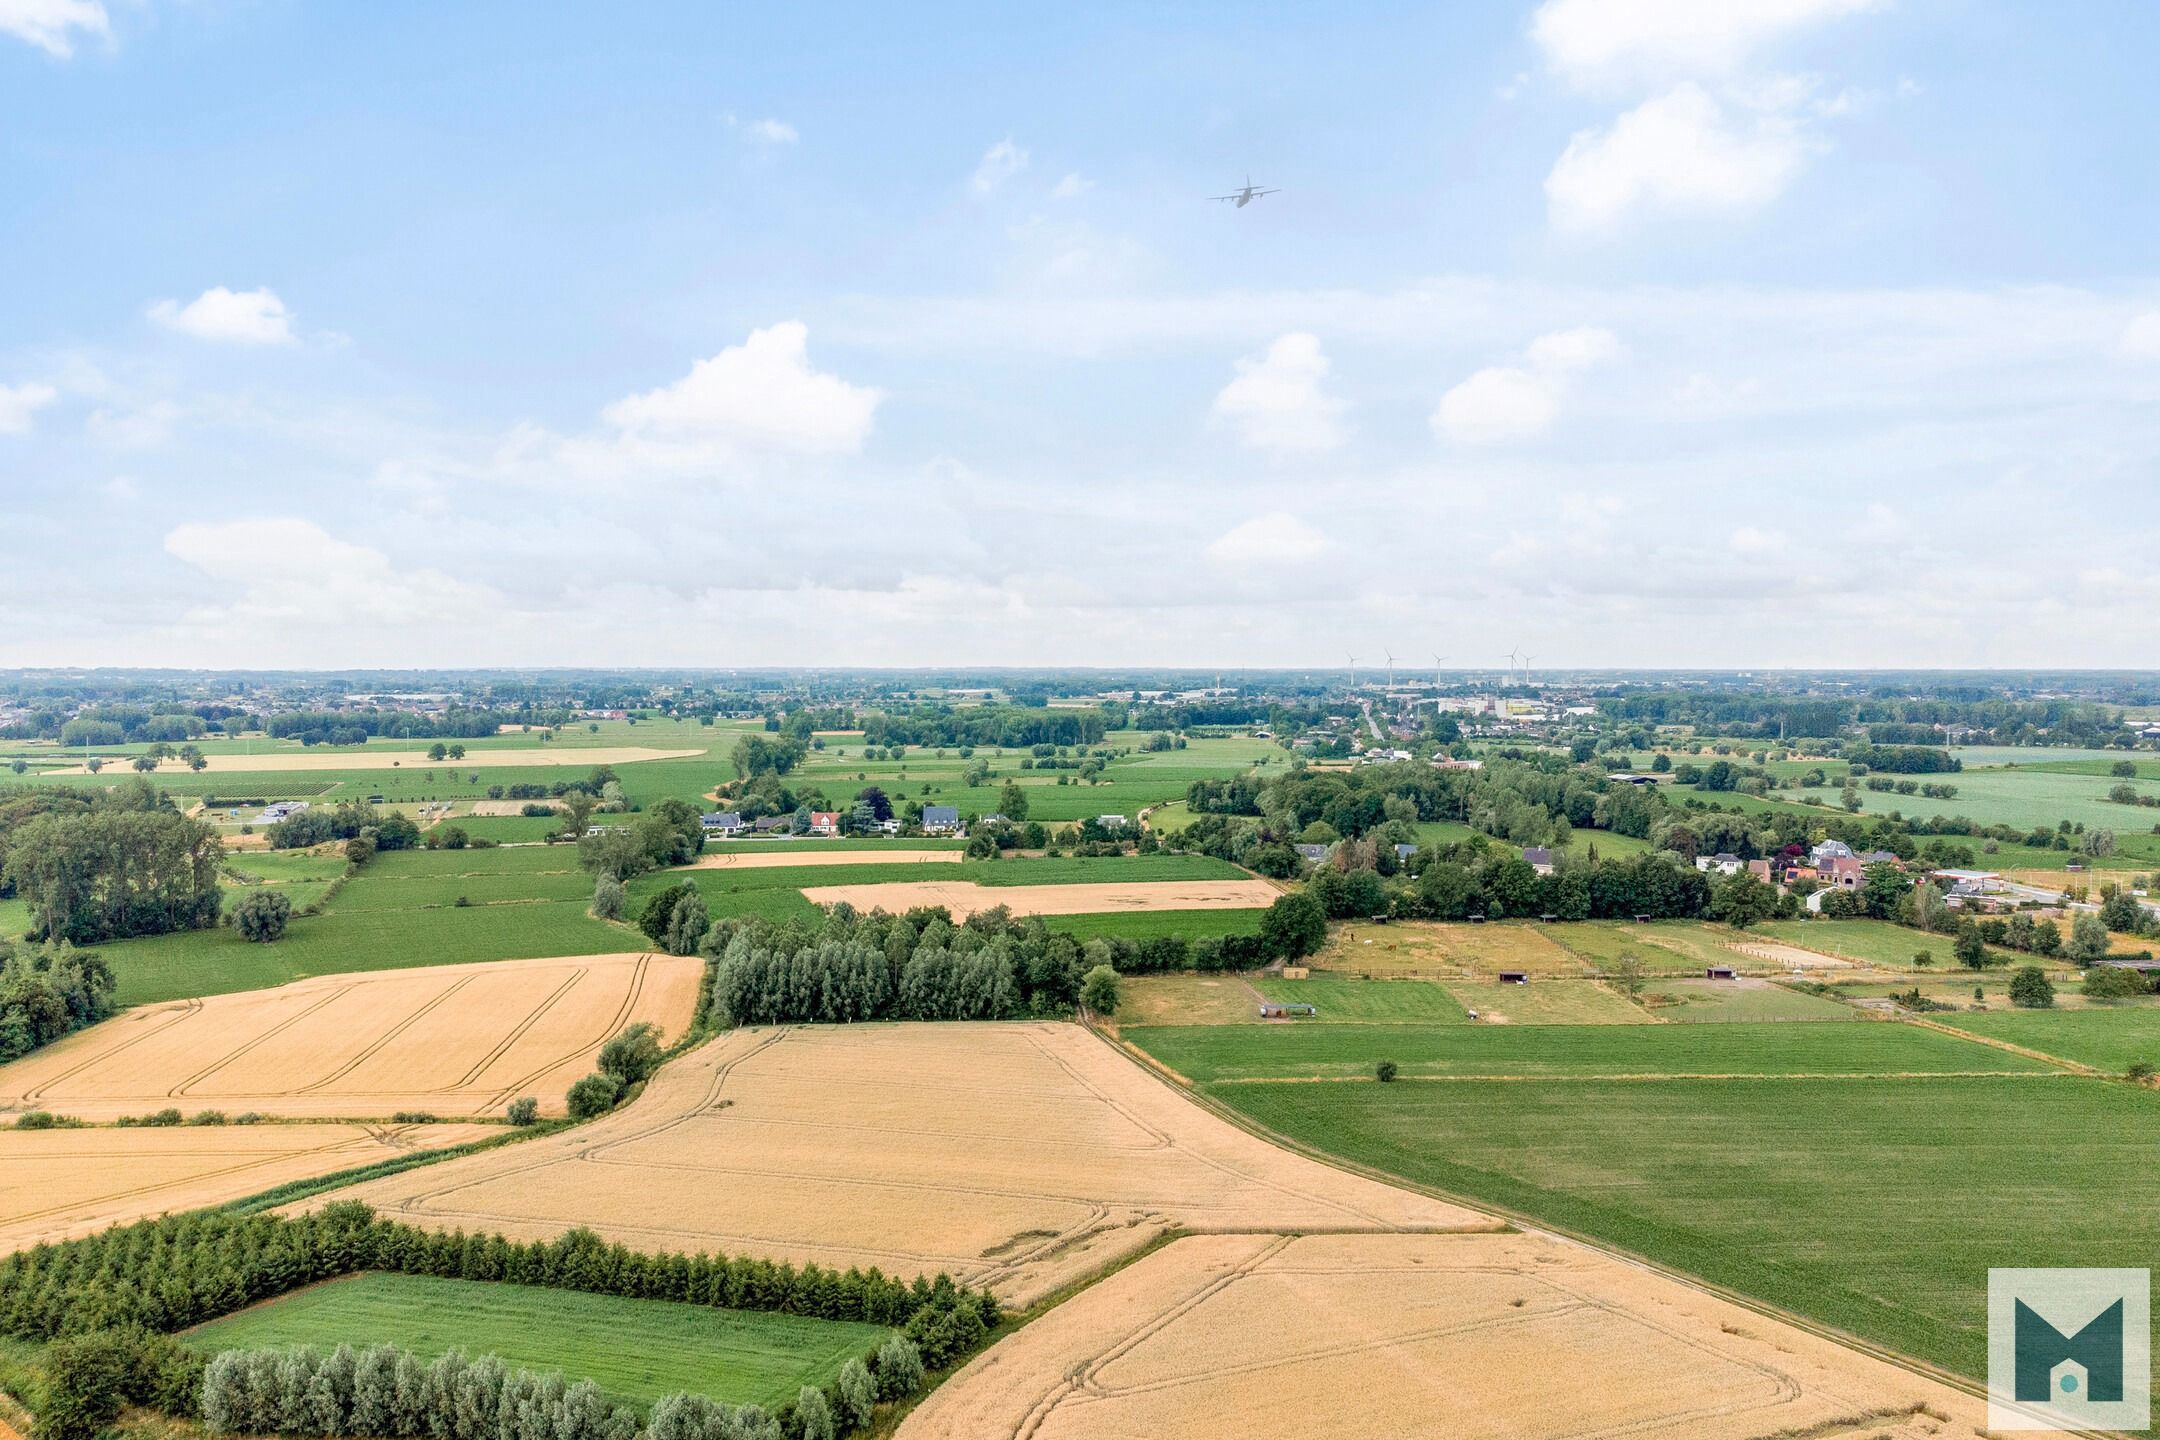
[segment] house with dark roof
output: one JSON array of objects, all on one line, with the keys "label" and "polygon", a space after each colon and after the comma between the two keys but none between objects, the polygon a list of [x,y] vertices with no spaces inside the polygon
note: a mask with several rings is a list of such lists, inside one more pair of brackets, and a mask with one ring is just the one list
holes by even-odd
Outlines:
[{"label": "house with dark roof", "polygon": [[739,812],[708,812],[701,817],[701,826],[706,833],[732,834],[744,828],[744,823]]},{"label": "house with dark roof", "polygon": [[1522,858],[1533,867],[1539,875],[1549,875],[1553,873],[1554,867],[1553,851],[1546,847],[1526,847],[1522,852]]},{"label": "house with dark roof", "polygon": [[922,808],[921,823],[926,833],[955,833],[959,828],[959,814],[956,806],[938,805],[927,805]]},{"label": "house with dark roof", "polygon": [[1293,847],[1298,855],[1303,859],[1314,864],[1325,863],[1331,850],[1331,846],[1320,844],[1305,844],[1301,843]]}]

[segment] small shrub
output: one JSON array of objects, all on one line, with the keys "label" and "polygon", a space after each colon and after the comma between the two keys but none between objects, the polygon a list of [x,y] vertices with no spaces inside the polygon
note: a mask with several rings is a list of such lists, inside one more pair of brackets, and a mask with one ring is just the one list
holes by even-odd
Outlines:
[{"label": "small shrub", "polygon": [[593,1118],[610,1110],[620,1101],[624,1087],[618,1077],[603,1071],[595,1071],[576,1082],[570,1087],[566,1099],[570,1119],[581,1121]]},{"label": "small shrub", "polygon": [[393,1114],[392,1121],[398,1124],[432,1124],[438,1122],[439,1117],[430,1112],[418,1111],[398,1111]]},{"label": "small shrub", "polygon": [[662,1055],[656,1028],[649,1022],[640,1022],[622,1030],[603,1047],[598,1057],[598,1070],[616,1078],[624,1088],[643,1082],[660,1066]]},{"label": "small shrub", "polygon": [[507,1119],[513,1126],[526,1127],[537,1123],[539,1106],[536,1097],[526,1096],[512,1101],[507,1110]]},{"label": "small shrub", "polygon": [[596,882],[591,907],[593,915],[600,920],[619,921],[623,918],[626,907],[626,893],[619,879],[603,875]]},{"label": "small shrub", "polygon": [[229,1123],[226,1113],[215,1109],[208,1109],[198,1112],[189,1118],[188,1123],[193,1126],[223,1126]]},{"label": "small shrub", "polygon": [[1392,1083],[1397,1079],[1399,1072],[1398,1064],[1394,1060],[1383,1059],[1378,1062],[1375,1069],[1376,1079],[1381,1083]]},{"label": "small shrub", "polygon": [[248,1111],[234,1117],[233,1124],[241,1126],[257,1125],[265,1122],[268,1117],[260,1112]]},{"label": "small shrub", "polygon": [[2133,1083],[2150,1084],[2155,1077],[2156,1067],[2152,1062],[2144,1061],[2130,1063],[2125,1072],[2125,1078]]}]

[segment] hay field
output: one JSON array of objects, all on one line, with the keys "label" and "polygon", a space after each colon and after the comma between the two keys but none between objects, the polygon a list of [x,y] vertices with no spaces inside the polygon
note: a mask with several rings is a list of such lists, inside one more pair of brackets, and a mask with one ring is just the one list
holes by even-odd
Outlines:
[{"label": "hay field", "polygon": [[738,851],[704,854],[684,869],[738,869],[789,868],[918,863],[958,864],[967,860],[966,851],[959,849],[912,849],[887,848],[846,850],[793,850],[764,853],[746,853]]},{"label": "hay field", "polygon": [[1500,970],[1520,970],[1533,975],[1583,976],[1594,967],[1537,927],[1520,923],[1478,925],[1450,922],[1399,922],[1386,925],[1350,924],[1338,928],[1313,964],[1334,971],[1364,976],[1493,979]]},{"label": "hay field", "polygon": [[694,1011],[703,962],[694,958],[632,953],[345,974],[260,990],[137,1008],[0,1069],[0,1111],[42,1109],[98,1121],[175,1107],[301,1118],[378,1118],[413,1111],[455,1116],[498,1116],[510,1100],[529,1093],[559,1114],[568,1085],[591,1069],[599,1046],[626,1024],[649,1019],[671,1039],[685,1031]]},{"label": "hay field", "polygon": [[110,1225],[228,1202],[292,1181],[375,1164],[417,1151],[444,1148],[501,1133],[498,1127],[458,1124],[387,1127],[352,1124],[270,1124],[244,1127],[102,1128],[36,1131],[0,1130],[0,1253],[96,1232]]},{"label": "hay field", "polygon": [[[706,753],[701,750],[667,750],[641,746],[512,749],[506,748],[471,748],[461,760],[430,760],[424,750],[289,751],[249,754],[206,754],[206,773],[248,773],[388,770],[402,767],[470,770],[519,766],[591,769],[596,766],[694,758]],[[136,773],[130,762],[107,761],[103,778],[127,779]],[[161,772],[193,773],[185,763],[172,757],[156,767]],[[45,772],[57,776],[92,774],[83,764]]]},{"label": "hay field", "polygon": [[802,893],[811,903],[828,906],[846,901],[860,911],[883,910],[896,915],[919,906],[944,906],[958,921],[984,910],[1003,906],[1016,915],[1066,915],[1266,908],[1283,893],[1264,880],[1246,879],[982,886],[971,882],[927,881],[805,887]]},{"label": "hay field", "polygon": [[1436,1231],[1492,1229],[1492,1219],[1291,1155],[1199,1108],[1107,1044],[1074,1025],[1044,1022],[876,1025],[732,1031],[663,1069],[635,1104],[577,1130],[362,1184],[306,1203],[353,1197],[414,1224],[548,1238],[579,1224],[636,1247],[714,1251],[834,1265],[876,1265],[901,1276],[944,1271],[1022,1306],[1145,1246],[1167,1230]]},{"label": "hay field", "polygon": [[1088,1290],[987,1351],[927,1398],[898,1428],[899,1440],[1185,1440],[1283,1440],[1316,1435],[1385,1435],[1400,1440],[1537,1440],[1616,1435],[1724,1440],[1786,1435],[1822,1440],[1906,1440],[1977,1432],[1985,1423],[1985,1401],[1650,1272],[1544,1235],[1207,1236],[1181,1239]]}]

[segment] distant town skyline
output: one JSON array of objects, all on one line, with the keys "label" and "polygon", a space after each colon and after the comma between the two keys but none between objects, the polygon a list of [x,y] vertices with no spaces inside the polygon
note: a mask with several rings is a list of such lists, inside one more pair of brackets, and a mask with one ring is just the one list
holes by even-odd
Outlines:
[{"label": "distant town skyline", "polygon": [[[969,4],[758,11],[313,7],[273,0],[0,0],[0,487],[11,545],[0,589],[0,667],[1047,666],[1332,669],[1387,642],[1493,670],[1517,647],[1541,670],[2160,667],[2160,280],[2152,261],[2149,70],[2160,14],[2127,0],[2062,12],[1981,0],[1561,0],[1440,7],[1098,7],[1050,16]],[[1281,192],[1243,209],[1210,201],[1250,178]]]}]

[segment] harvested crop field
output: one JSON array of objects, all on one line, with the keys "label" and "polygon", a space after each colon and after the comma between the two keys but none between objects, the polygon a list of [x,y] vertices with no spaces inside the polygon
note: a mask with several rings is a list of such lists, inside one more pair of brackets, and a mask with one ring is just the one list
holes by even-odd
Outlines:
[{"label": "harvested crop field", "polygon": [[883,910],[896,915],[917,907],[944,906],[958,920],[1001,906],[1020,916],[1266,908],[1283,893],[1264,880],[1246,879],[988,886],[965,882],[929,881],[807,887],[801,893],[813,903],[826,906],[846,902],[861,911]]},{"label": "harvested crop field", "polygon": [[729,852],[703,855],[685,869],[737,869],[790,868],[919,863],[962,864],[968,857],[963,849],[868,849],[864,850],[779,851],[768,853]]},{"label": "harvested crop field", "polygon": [[1184,1238],[1095,1286],[987,1351],[926,1399],[898,1429],[900,1440],[1101,1440],[1130,1436],[1283,1440],[1314,1435],[1367,1434],[1422,1440],[1507,1436],[1511,1440],[1618,1435],[1728,1440],[1775,1435],[1896,1440],[1977,1432],[1986,1421],[1983,1401],[1632,1265],[1541,1235],[1218,1236]]},{"label": "harvested crop field", "polygon": [[1410,922],[1384,925],[1350,924],[1337,931],[1314,964],[1333,971],[1376,977],[1401,976],[1495,978],[1499,970],[1520,970],[1535,975],[1584,975],[1592,966],[1537,927],[1525,924],[1477,924],[1438,922]]},{"label": "harvested crop field", "polygon": [[902,1276],[945,1271],[1022,1306],[1145,1246],[1168,1230],[1437,1231],[1493,1229],[1491,1218],[1348,1174],[1286,1152],[1203,1111],[1086,1030],[1066,1023],[973,1023],[737,1030],[664,1068],[637,1103],[578,1130],[362,1184],[328,1198],[358,1198],[411,1223],[540,1239],[582,1224],[637,1248],[717,1251],[839,1266],[872,1265]]},{"label": "harvested crop field", "polygon": [[[430,760],[424,751],[396,751],[382,750],[321,752],[291,751],[257,754],[212,754],[203,757],[208,773],[256,773],[308,771],[350,771],[433,768],[466,770],[513,767],[562,767],[583,769],[648,761],[696,758],[706,753],[700,750],[665,750],[639,746],[577,748],[474,749],[458,760]],[[115,780],[135,775],[131,761],[106,763]],[[159,770],[188,772],[187,764],[175,758],[162,761]],[[53,775],[80,775],[92,773],[81,765],[49,771]]]},{"label": "harvested crop field", "polygon": [[529,1093],[559,1114],[568,1085],[591,1069],[599,1047],[626,1024],[650,1020],[670,1039],[685,1031],[694,1011],[703,965],[697,958],[630,953],[344,974],[258,990],[133,1009],[0,1069],[0,1111],[42,1109],[94,1120],[145,1114],[174,1105],[189,1113],[206,1108],[298,1118],[382,1118],[401,1112],[497,1117],[510,1100]]},{"label": "harvested crop field", "polygon": [[235,1200],[288,1182],[376,1164],[418,1151],[449,1147],[501,1133],[498,1128],[466,1124],[384,1127],[353,1124],[270,1124],[244,1127],[110,1128],[0,1131],[0,1255],[36,1244],[90,1234],[107,1226]]}]

